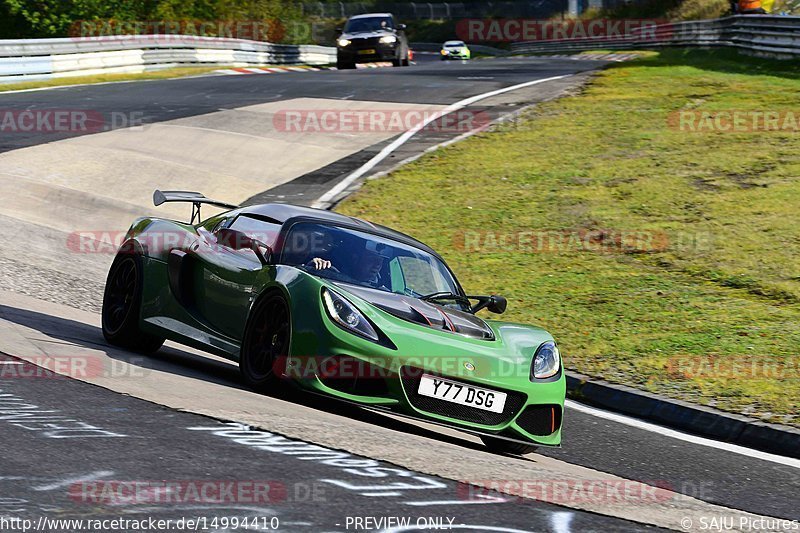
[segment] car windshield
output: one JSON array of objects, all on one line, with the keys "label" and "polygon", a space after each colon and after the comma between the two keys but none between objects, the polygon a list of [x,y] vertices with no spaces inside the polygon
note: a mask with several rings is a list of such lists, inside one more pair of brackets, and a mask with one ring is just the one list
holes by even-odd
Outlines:
[{"label": "car windshield", "polygon": [[397,241],[367,233],[331,225],[305,222],[293,225],[284,241],[280,263],[296,267],[324,278],[379,290],[416,297],[437,293],[460,293],[456,281],[443,262],[431,254],[420,249]]},{"label": "car windshield", "polygon": [[348,20],[344,30],[347,33],[359,33],[393,29],[392,19],[389,17],[371,17],[367,18],[360,18]]},{"label": "car windshield", "polygon": [[444,44],[445,47],[461,47],[465,46],[463,42],[461,41],[449,41]]}]

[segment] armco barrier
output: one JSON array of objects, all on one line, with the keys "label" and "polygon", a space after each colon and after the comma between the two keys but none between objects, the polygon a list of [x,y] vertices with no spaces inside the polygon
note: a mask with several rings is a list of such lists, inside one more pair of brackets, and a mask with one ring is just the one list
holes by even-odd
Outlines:
[{"label": "armco barrier", "polygon": [[673,23],[639,31],[618,38],[602,37],[540,41],[526,41],[512,44],[511,49],[513,54],[531,54],[568,53],[589,50],[622,50],[654,48],[676,46],[690,47],[694,46],[703,47],[723,46],[736,48],[749,54],[784,59],[800,57],[800,17],[792,16],[748,15],[739,15],[720,19]]},{"label": "armco barrier", "polygon": [[303,64],[320,65],[333,63],[337,60],[335,48],[312,45],[279,45],[263,42],[226,38],[169,35],[141,35],[54,39],[16,40],[0,40],[0,82],[26,81],[106,73],[135,73],[179,66],[220,65],[239,67],[269,64]]}]

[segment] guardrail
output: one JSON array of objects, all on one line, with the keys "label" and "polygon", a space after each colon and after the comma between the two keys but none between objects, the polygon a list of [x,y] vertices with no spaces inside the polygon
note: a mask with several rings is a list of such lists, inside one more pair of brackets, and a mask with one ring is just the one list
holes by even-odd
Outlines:
[{"label": "guardrail", "polygon": [[336,63],[336,52],[335,48],[312,45],[280,45],[264,42],[227,38],[169,35],[138,35],[77,38],[18,40],[0,40],[0,83],[41,80],[75,76],[114,73],[136,73],[181,66],[218,65],[238,67],[272,64],[305,64],[318,65]]},{"label": "guardrail", "polygon": [[540,54],[577,52],[587,50],[624,50],[679,46],[686,47],[694,46],[707,47],[719,46],[736,48],[752,55],[785,59],[800,57],[800,16],[738,15],[720,19],[674,23],[663,25],[648,29],[641,28],[631,34],[618,37],[604,37],[573,39],[529,41],[512,44],[511,49],[513,54]]}]

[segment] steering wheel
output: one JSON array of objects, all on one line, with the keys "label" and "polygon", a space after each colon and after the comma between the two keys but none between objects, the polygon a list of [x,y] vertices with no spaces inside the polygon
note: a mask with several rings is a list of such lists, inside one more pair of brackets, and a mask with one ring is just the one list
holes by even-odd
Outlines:
[{"label": "steering wheel", "polygon": [[314,260],[312,259],[305,264],[304,267],[310,270],[318,272],[331,272],[341,274],[341,271],[331,264],[331,266],[327,268],[323,269],[318,269],[314,263]]}]

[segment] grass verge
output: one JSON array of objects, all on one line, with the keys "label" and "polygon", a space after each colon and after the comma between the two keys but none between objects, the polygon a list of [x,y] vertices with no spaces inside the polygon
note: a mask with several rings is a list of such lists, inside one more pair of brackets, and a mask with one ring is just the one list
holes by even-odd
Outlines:
[{"label": "grass verge", "polygon": [[746,58],[730,51],[668,50],[603,70],[581,94],[540,105],[520,119],[432,153],[382,179],[371,181],[338,207],[338,211],[386,224],[418,237],[443,253],[469,292],[506,294],[511,302],[505,319],[542,325],[558,338],[568,367],[593,376],[775,422],[800,425],[796,404],[800,393],[800,236],[800,131],[723,133],[682,131],[670,117],[681,110],[794,111],[800,98],[799,64]]},{"label": "grass verge", "polygon": [[181,67],[148,72],[138,73],[104,74],[89,76],[81,76],[62,78],[40,81],[0,84],[0,92],[42,88],[101,83],[128,81],[151,80],[184,77],[204,74],[225,68],[220,66],[199,66],[197,67]]}]

